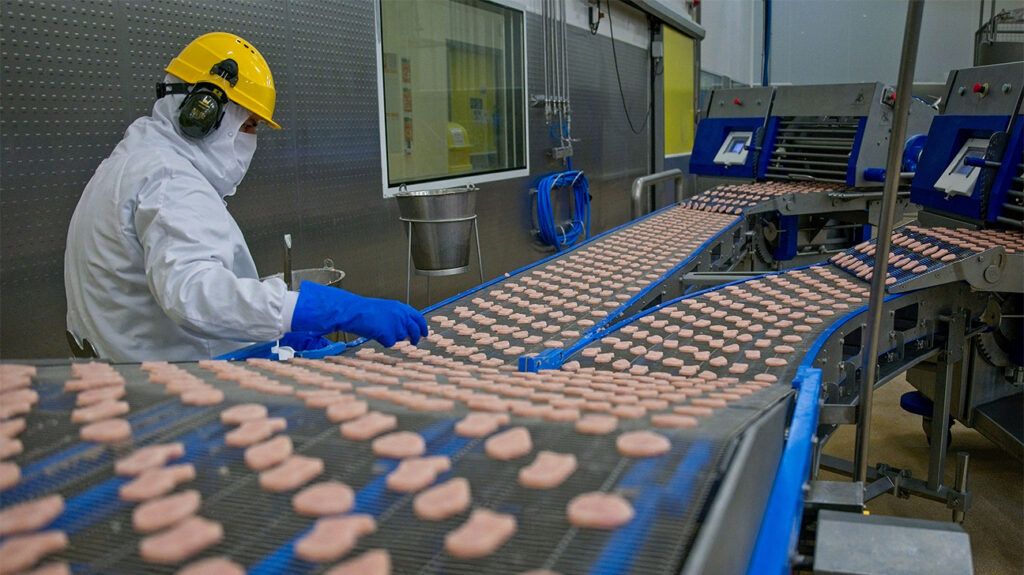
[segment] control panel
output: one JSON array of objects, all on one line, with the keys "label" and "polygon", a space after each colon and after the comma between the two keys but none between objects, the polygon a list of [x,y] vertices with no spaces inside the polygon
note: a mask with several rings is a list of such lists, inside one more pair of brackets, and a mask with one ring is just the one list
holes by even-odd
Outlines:
[{"label": "control panel", "polygon": [[1021,190],[1021,178],[1024,171],[1024,121],[1022,117],[1024,90],[1024,61],[950,71],[941,108],[942,112],[933,122],[911,187],[911,201],[922,206],[922,221],[952,220],[983,227],[1024,227],[1024,194]]},{"label": "control panel", "polygon": [[771,110],[775,88],[756,86],[743,88],[726,88],[712,90],[697,127],[693,151],[691,155],[689,169],[690,173],[703,176],[734,178],[750,181],[755,179],[757,160],[760,151],[759,142],[764,131],[764,127]]},{"label": "control panel", "polygon": [[728,166],[737,165],[741,165],[745,163],[748,155],[748,149],[753,136],[753,131],[731,131],[723,142],[714,159],[715,164]]},{"label": "control panel", "polygon": [[988,144],[987,139],[971,138],[964,143],[960,150],[937,181],[934,187],[948,195],[958,195],[971,196],[981,168],[967,164],[969,158],[975,158],[980,159],[984,158]]}]

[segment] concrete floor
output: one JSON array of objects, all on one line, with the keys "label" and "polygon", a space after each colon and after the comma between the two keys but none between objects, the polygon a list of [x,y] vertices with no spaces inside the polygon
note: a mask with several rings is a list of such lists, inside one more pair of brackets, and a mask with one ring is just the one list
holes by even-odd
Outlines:
[{"label": "concrete floor", "polygon": [[[946,464],[946,476],[951,485],[955,464],[955,451],[967,451],[970,455],[968,486],[973,493],[973,504],[962,526],[970,535],[975,572],[980,575],[1024,574],[1024,464],[1012,458],[974,430],[956,424],[953,428],[953,445]],[[877,390],[875,396],[870,463],[884,462],[899,468],[912,470],[914,477],[927,477],[928,447],[921,426],[920,418],[902,411],[898,405],[901,394],[914,389],[902,377]],[[886,494],[868,503],[870,513],[949,521],[951,513],[941,504],[920,498],[902,499]],[[825,453],[852,459],[854,447],[854,426],[843,426],[826,446]],[[820,479],[840,479],[837,475],[822,471]]]}]

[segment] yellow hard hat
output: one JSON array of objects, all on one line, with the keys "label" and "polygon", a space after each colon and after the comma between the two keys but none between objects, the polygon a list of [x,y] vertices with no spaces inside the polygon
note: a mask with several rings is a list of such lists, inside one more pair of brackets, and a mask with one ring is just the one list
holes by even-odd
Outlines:
[{"label": "yellow hard hat", "polygon": [[[275,105],[276,92],[270,68],[263,56],[251,43],[236,35],[224,32],[212,32],[200,36],[187,45],[166,67],[165,71],[190,84],[202,82],[213,84],[223,89],[229,99],[254,114],[275,129],[281,128],[272,118]],[[233,60],[237,66],[238,74],[236,82],[232,83],[214,71],[220,63],[228,59]]]}]

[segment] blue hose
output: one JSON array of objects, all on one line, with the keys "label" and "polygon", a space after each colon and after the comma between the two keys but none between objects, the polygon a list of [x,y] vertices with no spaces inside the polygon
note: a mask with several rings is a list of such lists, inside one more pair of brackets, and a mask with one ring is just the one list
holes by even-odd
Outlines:
[{"label": "blue hose", "polygon": [[[575,244],[581,236],[590,237],[590,203],[589,184],[582,171],[570,170],[548,175],[541,179],[538,185],[537,206],[537,215],[541,242],[553,246],[560,251]],[[573,211],[571,221],[568,226],[557,226],[555,221],[552,194],[553,190],[561,187],[570,187],[573,194]]]}]

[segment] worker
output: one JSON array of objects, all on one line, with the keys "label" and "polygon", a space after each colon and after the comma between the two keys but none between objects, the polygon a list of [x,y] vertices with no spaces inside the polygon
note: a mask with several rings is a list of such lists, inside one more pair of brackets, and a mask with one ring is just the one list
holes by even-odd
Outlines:
[{"label": "worker", "polygon": [[298,342],[339,330],[371,338],[388,347],[403,339],[415,344],[428,330],[422,314],[401,302],[363,297],[335,288],[304,281],[297,292],[289,291],[282,279],[261,280],[239,227],[227,209],[225,199],[233,195],[248,169],[257,146],[256,126],[263,123],[280,130],[273,118],[276,94],[269,65],[252,44],[233,34],[217,32],[199,36],[168,64],[150,115],[134,120],[110,156],[101,163],[85,189],[70,222],[65,258],[68,332],[79,345],[87,341],[99,356],[116,361],[191,360],[214,357],[258,341],[278,340],[290,332],[304,334],[290,339]]}]

